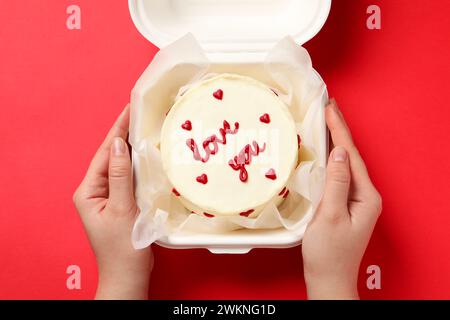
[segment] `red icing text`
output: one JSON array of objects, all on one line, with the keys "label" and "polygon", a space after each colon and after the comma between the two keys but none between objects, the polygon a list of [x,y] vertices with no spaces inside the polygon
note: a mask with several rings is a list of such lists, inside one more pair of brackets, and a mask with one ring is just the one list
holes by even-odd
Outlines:
[{"label": "red icing text", "polygon": [[239,129],[239,122],[234,124],[235,128],[232,130],[229,123],[225,119],[223,123],[223,128],[219,128],[220,136],[214,135],[207,138],[202,144],[205,153],[204,157],[200,155],[199,147],[198,146],[194,139],[187,139],[186,143],[193,153],[194,159],[198,161],[202,161],[204,163],[208,161],[211,155],[215,155],[218,151],[219,146],[218,145],[219,143],[225,145],[227,141],[225,136],[228,134],[236,134]]},{"label": "red icing text", "polygon": [[[266,146],[265,142],[261,149],[256,141],[253,141],[252,145],[248,144],[242,149],[238,156],[235,156],[234,159],[229,161],[229,164],[232,169],[236,171],[240,171],[239,177],[242,182],[246,182],[248,179],[248,173],[245,166],[250,164],[253,156],[257,156],[260,153],[265,151]],[[252,147],[253,144],[253,149]]]}]

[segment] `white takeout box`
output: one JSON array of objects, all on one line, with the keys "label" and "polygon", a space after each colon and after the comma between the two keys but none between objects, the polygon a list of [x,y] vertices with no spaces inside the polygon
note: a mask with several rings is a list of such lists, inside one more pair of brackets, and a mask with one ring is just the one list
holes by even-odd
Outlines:
[{"label": "white takeout box", "polygon": [[[219,72],[230,71],[230,66],[237,65],[251,70],[253,66],[263,62],[267,52],[281,39],[289,35],[300,45],[304,44],[318,33],[327,19],[331,6],[331,0],[129,0],[129,7],[132,19],[137,28],[144,37],[160,48],[170,44],[187,33],[192,33],[205,51],[214,71]],[[290,231],[285,229],[265,230],[242,229],[224,234],[179,233],[166,236],[156,241],[159,245],[170,248],[184,249],[193,248],[205,248],[214,253],[247,253],[253,248],[286,248],[295,246],[300,244],[306,228]],[[326,132],[323,133],[323,144],[328,145]],[[326,154],[320,156],[320,161],[326,164]],[[139,161],[133,151],[133,162]],[[322,123],[320,129],[326,131],[326,126]],[[324,113],[323,109],[319,112]]]}]

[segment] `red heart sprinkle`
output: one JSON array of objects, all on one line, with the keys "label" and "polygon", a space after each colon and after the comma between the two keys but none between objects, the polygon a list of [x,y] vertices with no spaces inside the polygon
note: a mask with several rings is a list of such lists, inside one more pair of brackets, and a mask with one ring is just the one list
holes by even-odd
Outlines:
[{"label": "red heart sprinkle", "polygon": [[223,90],[220,89],[218,90],[217,91],[213,93],[214,98],[219,99],[217,100],[222,100],[223,98]]},{"label": "red heart sprinkle", "polygon": [[269,169],[271,170],[268,170],[266,174],[265,173],[266,178],[273,180],[276,180],[277,178],[276,174],[274,169]]},{"label": "red heart sprinkle", "polygon": [[177,197],[181,195],[180,194],[174,187],[172,190],[172,194],[173,192]]},{"label": "red heart sprinkle", "polygon": [[247,217],[255,211],[254,209],[250,209],[250,210],[243,212],[240,213],[240,217],[241,216]]},{"label": "red heart sprinkle", "polygon": [[277,195],[281,196],[285,193],[286,189],[286,187],[284,187],[280,193]]},{"label": "red heart sprinkle", "polygon": [[287,198],[287,196],[288,196],[290,191],[288,190],[287,190],[283,197],[283,198]]},{"label": "red heart sprinkle", "polygon": [[189,131],[192,129],[192,125],[191,121],[187,120],[186,120],[184,124],[181,125],[182,129]]},{"label": "red heart sprinkle", "polygon": [[211,218],[215,217],[215,216],[206,212],[204,212],[204,215],[209,218]]},{"label": "red heart sprinkle", "polygon": [[265,114],[260,117],[260,121],[267,124],[270,123],[271,120],[270,119],[269,113],[268,115],[267,113]]},{"label": "red heart sprinkle", "polygon": [[199,176],[196,178],[197,182],[204,184],[206,184],[208,181],[207,175],[205,174],[201,174],[203,175]]}]

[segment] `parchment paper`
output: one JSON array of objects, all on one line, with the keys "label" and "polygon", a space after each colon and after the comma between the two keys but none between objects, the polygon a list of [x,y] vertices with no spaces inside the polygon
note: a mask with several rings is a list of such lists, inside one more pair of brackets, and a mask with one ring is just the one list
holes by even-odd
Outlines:
[{"label": "parchment paper", "polygon": [[211,76],[219,70],[211,63],[193,36],[188,34],[159,52],[137,82],[132,92],[131,101],[130,142],[134,153],[133,162],[136,200],[140,211],[132,232],[132,242],[135,249],[144,248],[165,235],[187,230],[202,233],[223,233],[243,228],[254,229],[264,229],[285,228],[291,230],[306,227],[319,203],[323,188],[325,160],[323,156],[327,151],[324,142],[325,128],[323,114],[320,110],[328,99],[325,84],[312,67],[311,59],[307,51],[298,45],[289,37],[282,40],[270,51],[257,69],[233,66],[232,72],[252,76],[272,87],[289,107],[302,140],[300,152],[300,164],[287,184],[291,195],[277,208],[272,202],[266,206],[257,218],[248,218],[239,216],[207,218],[196,214],[191,214],[172,193],[172,188],[162,168],[159,147],[160,133],[165,116],[179,95],[196,82]]}]

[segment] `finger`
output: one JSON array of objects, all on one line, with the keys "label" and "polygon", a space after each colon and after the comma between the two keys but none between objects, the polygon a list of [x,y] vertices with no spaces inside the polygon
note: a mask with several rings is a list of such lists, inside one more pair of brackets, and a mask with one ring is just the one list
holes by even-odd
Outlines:
[{"label": "finger", "polygon": [[329,161],[327,166],[326,181],[324,193],[321,204],[326,209],[321,211],[333,217],[348,213],[348,201],[351,178],[348,153],[346,152],[345,148],[339,146],[334,148],[330,155]]},{"label": "finger", "polygon": [[113,212],[124,213],[130,213],[135,207],[133,188],[132,170],[131,161],[127,145],[121,137],[114,138],[110,152],[109,165],[109,192],[108,207],[112,209]]},{"label": "finger", "polygon": [[128,134],[129,124],[130,109],[128,104],[119,116],[110,130],[99,148],[93,158],[88,169],[86,176],[87,179],[95,179],[99,177],[107,177],[109,160],[110,148],[114,137],[121,137],[122,139],[126,139]]},{"label": "finger", "polygon": [[326,109],[326,117],[327,125],[330,131],[332,139],[334,145],[343,146],[348,153],[353,182],[355,185],[355,189],[359,191],[363,191],[372,187],[372,184],[370,179],[364,162],[360,155],[358,150],[354,144],[350,131],[343,117],[343,116],[334,100],[332,99]]}]

